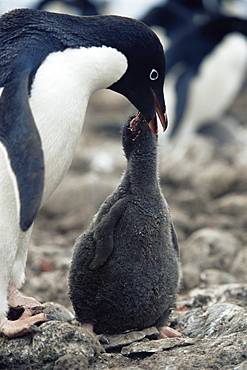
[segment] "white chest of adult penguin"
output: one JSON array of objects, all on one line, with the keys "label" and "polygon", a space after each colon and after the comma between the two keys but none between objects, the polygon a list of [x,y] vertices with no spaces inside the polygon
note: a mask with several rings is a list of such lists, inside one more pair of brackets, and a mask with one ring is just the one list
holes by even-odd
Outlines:
[{"label": "white chest of adult penguin", "polygon": [[[163,92],[165,68],[165,59],[163,49],[157,37],[149,28],[139,21],[119,16],[104,16],[80,17],[28,9],[21,9],[4,14],[0,19],[0,170],[1,176],[0,193],[0,332],[10,337],[18,336],[31,330],[30,324],[49,319],[42,313],[33,316],[30,308],[40,304],[35,299],[23,297],[19,292],[24,280],[27,251],[33,222],[39,209],[56,188],[70,165],[81,130],[88,101],[92,93],[99,89],[108,88],[125,96],[144,116],[153,131],[157,131],[157,113],[165,130],[166,127],[166,113]],[[8,307],[22,305],[25,309],[21,318],[14,321],[7,320]]]}]

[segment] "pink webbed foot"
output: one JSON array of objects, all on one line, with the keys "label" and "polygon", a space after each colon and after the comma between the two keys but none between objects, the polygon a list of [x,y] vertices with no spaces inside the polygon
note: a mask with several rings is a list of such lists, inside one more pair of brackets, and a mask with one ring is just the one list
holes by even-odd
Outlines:
[{"label": "pink webbed foot", "polygon": [[32,306],[34,307],[27,306],[23,305],[25,306],[19,306],[24,309],[24,310],[20,317],[19,316],[19,320],[23,320],[33,316],[37,316],[39,314],[43,313],[45,307],[43,306]]},{"label": "pink webbed foot", "polygon": [[25,310],[21,317],[17,320],[12,321],[6,319],[0,327],[0,332],[1,332],[6,336],[10,338],[20,337],[21,336],[28,333],[36,331],[35,330],[34,324],[41,322],[48,321],[49,321],[50,317],[45,315],[44,313],[40,313],[33,316],[29,315],[28,317],[26,312]]},{"label": "pink webbed foot", "polygon": [[94,324],[92,323],[80,323],[80,327],[83,329],[84,329],[88,332],[94,336],[94,338],[98,339],[102,336],[101,335],[97,335],[94,331]]},{"label": "pink webbed foot", "polygon": [[167,326],[164,326],[157,328],[159,332],[158,339],[171,338],[176,337],[180,337],[181,335],[181,333],[176,330],[171,328]]},{"label": "pink webbed foot", "polygon": [[14,307],[21,306],[26,309],[26,308],[33,307],[42,306],[37,300],[31,297],[26,297],[22,295],[21,294],[18,289],[12,287],[10,288],[9,289],[8,296],[8,300],[9,306]]},{"label": "pink webbed foot", "polygon": [[93,334],[95,334],[93,330],[94,328],[94,327],[93,323],[81,323],[80,326],[81,328],[85,329],[89,332]]},{"label": "pink webbed foot", "polygon": [[[8,320],[6,317],[0,317],[0,332],[6,336],[10,338],[20,337],[25,334],[36,331],[35,324],[55,319],[57,319],[53,316],[47,315],[43,312],[44,308],[35,298],[22,296],[18,290],[11,285],[8,292],[8,301],[10,308]],[[14,313],[14,317],[12,311],[11,313],[11,308]]]}]

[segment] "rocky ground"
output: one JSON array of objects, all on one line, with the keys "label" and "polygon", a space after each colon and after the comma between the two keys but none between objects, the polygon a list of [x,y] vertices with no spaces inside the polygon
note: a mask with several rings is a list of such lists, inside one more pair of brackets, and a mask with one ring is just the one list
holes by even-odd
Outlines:
[{"label": "rocky ground", "polygon": [[[8,339],[0,336],[0,369],[7,369],[134,369],[160,370],[165,369],[247,369],[247,278],[246,274],[247,256],[247,199],[246,195],[247,173],[247,147],[236,143],[222,147],[213,139],[198,136],[192,139],[186,156],[179,158],[160,148],[160,176],[163,192],[169,204],[180,242],[183,279],[176,310],[170,316],[170,325],[183,333],[180,338],[157,340],[157,333],[155,328],[96,339],[79,328],[70,312],[72,308],[67,295],[67,276],[75,238],[85,230],[103,200],[116,188],[125,167],[125,159],[121,151],[120,127],[132,110],[127,101],[109,92],[97,92],[91,100],[83,134],[70,170],[57,190],[41,211],[36,222],[29,251],[26,282],[22,292],[44,302],[48,302],[46,310],[54,313],[61,320],[43,323],[34,332],[22,338]],[[246,113],[247,93],[245,89],[234,104],[231,110],[247,128]]]}]

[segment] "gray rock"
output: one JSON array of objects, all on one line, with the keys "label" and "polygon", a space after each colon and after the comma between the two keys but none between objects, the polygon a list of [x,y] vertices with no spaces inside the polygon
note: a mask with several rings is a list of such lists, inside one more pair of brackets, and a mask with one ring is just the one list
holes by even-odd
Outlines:
[{"label": "gray rock", "polygon": [[208,228],[204,228],[192,234],[190,238],[186,242],[184,246],[181,251],[182,258],[185,264],[189,262],[195,264],[202,270],[212,268],[216,268],[224,270],[228,270],[232,263],[233,259],[236,255],[240,248],[238,241],[229,233],[225,231],[221,231],[213,229]]},{"label": "gray rock", "polygon": [[[41,369],[48,368],[52,369],[58,359],[62,360],[58,361],[56,366],[58,366],[59,361],[71,363],[73,356],[79,356],[88,367],[94,361],[102,350],[102,349],[97,340],[89,333],[75,326],[70,325],[69,323],[56,321],[51,321],[42,324],[34,333],[21,338],[12,339],[0,338],[0,367],[7,369]],[[60,359],[65,356],[67,354],[67,358]]]},{"label": "gray rock", "polygon": [[68,309],[62,305],[58,303],[50,302],[45,302],[43,306],[44,306],[46,310],[45,313],[47,314],[48,312],[46,311],[51,310],[51,314],[55,316],[58,316],[61,320],[70,322],[71,321],[74,319],[74,314]]},{"label": "gray rock", "polygon": [[115,350],[118,348],[122,349],[122,347],[134,342],[137,342],[142,340],[145,338],[156,338],[159,333],[156,327],[152,327],[139,331],[133,331],[122,334],[114,335],[105,335],[104,338],[106,338],[107,343],[105,344],[104,345],[105,350],[109,352],[110,351],[114,349]]},{"label": "gray rock", "polygon": [[215,303],[229,302],[229,303],[233,302],[240,306],[247,307],[247,284],[237,284],[232,283],[234,284],[213,285],[204,289],[202,288],[196,288],[190,291],[189,295],[191,299],[190,304],[193,307],[211,306],[217,304]]},{"label": "gray rock", "polygon": [[191,338],[183,338],[177,337],[179,338],[173,338],[161,339],[154,341],[143,341],[139,343],[133,343],[129,346],[125,346],[121,351],[122,354],[127,356],[142,355],[152,354],[158,352],[159,352],[170,349],[176,347],[181,347],[191,345],[195,343],[195,342],[196,341]]},{"label": "gray rock", "polygon": [[75,370],[79,370],[88,369],[89,365],[88,359],[83,355],[79,354],[73,354],[69,353],[58,358],[58,360],[56,360],[54,365],[53,370],[62,370],[60,369],[67,370],[71,370],[71,369]]},{"label": "gray rock", "polygon": [[219,369],[217,370],[226,369],[224,370],[234,369],[246,359],[247,353],[246,339],[247,331],[237,334],[229,335],[225,337],[220,337],[216,339],[198,339],[194,345],[185,347],[173,348],[169,349],[169,351],[155,353],[150,357],[148,357],[140,362],[140,366],[144,369],[153,370],[190,370],[195,368],[204,369]]},{"label": "gray rock", "polygon": [[184,330],[183,331],[183,335],[186,335],[190,337],[196,337],[200,338],[211,337],[216,337],[238,332],[243,330],[247,330],[247,313],[245,309],[236,305],[227,303],[219,303],[205,309],[203,308],[199,308],[189,311],[185,313],[183,318],[179,317],[182,321]]},{"label": "gray rock", "polygon": [[239,251],[232,264],[230,267],[230,272],[236,276],[236,277],[240,278],[244,281],[246,279],[246,275],[247,257],[247,247],[244,247]]},{"label": "gray rock", "polygon": [[234,370],[246,370],[247,368],[247,361],[243,361],[245,362],[242,362],[239,366],[235,367],[234,366]]},{"label": "gray rock", "polygon": [[210,162],[204,167],[203,171],[201,170],[193,179],[193,185],[201,192],[208,195],[208,197],[212,198],[216,198],[231,191],[235,183],[236,173],[234,167],[230,167],[228,163],[214,160]]},{"label": "gray rock", "polygon": [[[191,289],[200,284],[198,283],[215,284],[222,284],[234,282],[243,282],[247,281],[246,268],[247,258],[246,237],[245,232],[237,231],[231,233],[221,230],[207,229],[198,230],[194,233],[185,241],[180,243],[181,249],[183,274],[184,278],[182,282],[183,289]],[[233,224],[234,220],[230,222]]]},{"label": "gray rock", "polygon": [[247,212],[247,202],[246,195],[244,194],[237,194],[231,193],[221,197],[217,200],[214,200],[214,202],[212,202],[211,207],[212,212],[216,212],[223,213],[233,216],[237,217],[237,221],[238,223],[240,219],[242,219],[246,220]]},{"label": "gray rock", "polygon": [[199,285],[200,279],[200,271],[199,267],[195,264],[192,263],[182,264],[183,280],[182,278],[181,288],[187,290],[189,290]]},{"label": "gray rock", "polygon": [[221,270],[213,269],[207,269],[203,271],[202,271],[200,275],[200,281],[206,283],[206,285],[213,285],[220,284],[233,283],[237,282],[237,278],[233,275],[227,272]]}]

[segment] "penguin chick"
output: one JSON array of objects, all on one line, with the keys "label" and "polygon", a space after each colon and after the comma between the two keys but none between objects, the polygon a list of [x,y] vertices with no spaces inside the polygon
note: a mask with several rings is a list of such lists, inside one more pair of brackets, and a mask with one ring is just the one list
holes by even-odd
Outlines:
[{"label": "penguin chick", "polygon": [[127,159],[127,168],[119,186],[105,201],[86,232],[77,239],[74,250],[69,277],[69,295],[73,305],[77,319],[84,327],[93,329],[95,333],[114,334],[136,329],[140,330],[156,324],[161,337],[180,335],[175,331],[167,329],[164,325],[175,302],[180,278],[179,249],[176,235],[167,203],[162,194],[158,179],[157,166],[157,138],[140,115],[126,123],[123,129],[122,140],[124,152]]},{"label": "penguin chick", "polygon": [[[19,291],[24,281],[27,253],[33,222],[39,209],[54,191],[62,179],[70,165],[82,129],[87,105],[91,95],[99,89],[108,88],[125,96],[144,116],[155,132],[157,127],[156,111],[165,128],[166,120],[163,90],[165,67],[164,51],[156,35],[145,24],[129,18],[114,16],[102,16],[82,17],[53,13],[31,9],[20,9],[4,14],[0,19],[0,205],[0,332],[10,337],[21,335],[31,330],[31,325],[38,321],[47,319],[43,314],[27,317],[30,306],[40,306],[39,302],[31,298],[22,297]],[[24,306],[27,310],[20,320],[7,320],[8,307]]]}]

